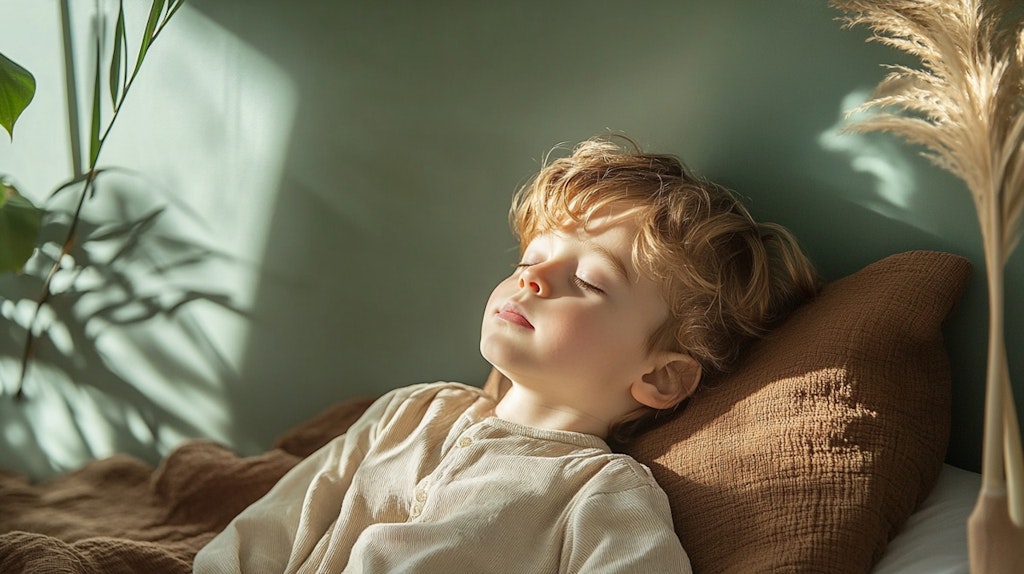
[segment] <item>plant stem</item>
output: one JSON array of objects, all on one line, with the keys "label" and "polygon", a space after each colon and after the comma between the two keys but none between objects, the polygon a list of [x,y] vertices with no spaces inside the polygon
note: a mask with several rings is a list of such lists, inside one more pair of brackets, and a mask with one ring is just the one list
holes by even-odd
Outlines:
[{"label": "plant stem", "polygon": [[67,105],[69,137],[73,177],[77,177],[82,174],[81,147],[81,138],[79,129],[78,100],[77,84],[75,76],[73,40],[71,30],[69,0],[61,0],[62,35],[64,51],[65,84],[67,91]]},{"label": "plant stem", "polygon": [[1006,469],[1008,500],[1011,521],[1018,527],[1024,526],[1024,453],[1022,449],[1020,430],[1012,387],[1010,383],[1009,370],[1004,349],[1004,360],[1002,368],[1004,387],[1004,453]]},{"label": "plant stem", "polygon": [[984,208],[982,226],[989,299],[989,329],[988,356],[986,370],[986,399],[982,470],[982,490],[991,493],[1006,490],[1006,474],[1003,445],[1004,431],[1004,399],[1007,394],[1004,389],[1003,366],[1006,360],[1004,334],[1004,270],[1003,266],[1001,204],[998,193],[991,193],[983,205],[979,204],[979,209]]},{"label": "plant stem", "polygon": [[51,267],[44,282],[43,287],[27,329],[26,340],[23,351],[18,386],[14,398],[21,400],[24,396],[24,383],[27,376],[28,368],[31,359],[34,354],[38,339],[35,333],[35,327],[42,309],[52,296],[51,284],[53,279],[60,267],[60,261],[73,249],[75,236],[80,218],[80,214],[98,173],[95,169],[90,169],[87,179],[78,200],[75,211],[61,250]]},{"label": "plant stem", "polygon": [[[120,113],[122,106],[118,105],[98,140],[95,151],[89,162],[88,175],[81,192],[60,252],[54,261],[48,273],[28,327],[22,356],[20,373],[15,398],[21,400],[24,396],[24,384],[27,376],[29,363],[34,355],[39,340],[35,333],[35,327],[44,305],[51,299],[53,294],[51,288],[53,278],[59,270],[61,261],[75,245],[76,233],[86,198],[93,192],[95,179],[99,172],[96,168],[106,140]],[[172,8],[153,32],[150,43],[154,42],[178,8],[184,3],[180,0]],[[122,91],[121,102],[125,100],[137,76],[141,62],[138,62],[135,70],[128,79]],[[72,64],[66,67],[66,73],[72,74],[68,81],[73,82],[73,47],[66,48],[66,56]],[[77,120],[77,113],[69,116],[69,121]],[[66,31],[65,42],[70,41],[70,34]],[[78,134],[77,128],[73,127],[72,134]],[[96,66],[100,67],[100,60],[97,56]],[[66,9],[62,14],[68,18]],[[62,4],[62,8],[66,7],[66,0]],[[67,21],[66,25],[69,31],[70,25]],[[73,151],[77,147],[72,145]]]}]

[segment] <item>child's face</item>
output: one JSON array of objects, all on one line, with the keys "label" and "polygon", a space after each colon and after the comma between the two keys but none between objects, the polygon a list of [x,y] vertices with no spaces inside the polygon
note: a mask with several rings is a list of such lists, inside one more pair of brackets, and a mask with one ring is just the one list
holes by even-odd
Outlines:
[{"label": "child's face", "polygon": [[636,408],[628,388],[653,367],[646,346],[648,338],[668,317],[668,308],[655,281],[640,275],[631,263],[631,247],[638,230],[634,214],[621,212],[592,218],[586,230],[575,223],[538,236],[529,243],[516,270],[494,289],[486,306],[480,344],[482,355],[514,382],[556,403],[586,409],[596,416]]}]

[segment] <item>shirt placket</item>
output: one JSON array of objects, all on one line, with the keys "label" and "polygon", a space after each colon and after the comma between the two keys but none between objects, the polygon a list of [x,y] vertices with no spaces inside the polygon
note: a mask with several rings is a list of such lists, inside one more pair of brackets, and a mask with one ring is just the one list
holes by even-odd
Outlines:
[{"label": "shirt placket", "polygon": [[427,506],[431,501],[436,490],[444,485],[464,465],[466,458],[466,450],[478,441],[470,428],[464,431],[455,442],[455,447],[446,453],[436,469],[418,482],[413,491],[410,502],[409,512],[410,520],[420,520]]}]

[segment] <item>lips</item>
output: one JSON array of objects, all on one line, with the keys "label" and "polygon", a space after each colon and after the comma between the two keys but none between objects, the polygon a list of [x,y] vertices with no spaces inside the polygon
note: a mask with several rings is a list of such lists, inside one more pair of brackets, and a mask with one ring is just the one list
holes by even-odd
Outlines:
[{"label": "lips", "polygon": [[527,319],[524,315],[521,309],[511,303],[507,303],[498,311],[497,316],[498,318],[513,324],[529,329],[534,329],[533,325]]}]

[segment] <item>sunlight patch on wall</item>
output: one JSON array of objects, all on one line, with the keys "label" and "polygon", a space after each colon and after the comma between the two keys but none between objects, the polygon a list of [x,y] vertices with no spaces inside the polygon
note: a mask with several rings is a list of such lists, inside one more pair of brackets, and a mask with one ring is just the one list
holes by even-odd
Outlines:
[{"label": "sunlight patch on wall", "polygon": [[[154,43],[104,149],[99,166],[123,168],[100,175],[94,198],[86,202],[80,235],[87,239],[62,257],[57,249],[41,249],[22,276],[0,275],[0,387],[0,465],[41,477],[72,469],[93,458],[124,451],[154,462],[187,437],[206,436],[232,444],[232,418],[223,401],[226,387],[236,383],[246,351],[251,309],[263,273],[261,266],[297,104],[296,87],[286,73],[248,45],[186,4]],[[18,153],[0,156],[0,170],[39,187],[30,197],[40,199],[71,177],[69,161],[54,156],[52,141],[67,141],[67,117],[60,84],[42,82],[40,90],[57,91],[60,97],[43,96],[28,109],[11,148]],[[40,24],[17,40],[51,56],[27,62],[37,77],[63,80],[60,21],[51,7],[41,19],[38,7],[3,1],[5,13],[26,12],[25,21]],[[63,270],[53,282],[56,295],[41,315],[39,352],[31,363],[24,402],[13,399],[25,334],[49,261],[60,256]],[[91,94],[93,34],[100,28],[92,10],[98,3],[109,19],[116,16],[117,1],[71,3],[79,94]],[[76,187],[45,206],[68,212],[76,197]],[[80,121],[88,122],[91,100],[78,101]],[[124,2],[135,11],[149,2]],[[33,140],[20,132],[46,134]]]},{"label": "sunlight patch on wall", "polygon": [[[114,134],[108,144],[111,157],[129,158],[133,167],[146,176],[147,184],[157,185],[166,205],[173,206],[162,217],[171,241],[190,242],[192,250],[206,255],[202,265],[186,279],[190,287],[230,286],[233,304],[247,309],[254,297],[269,224],[272,216],[298,97],[292,81],[278,67],[223,28],[186,4],[160,40],[171,46],[154,47],[133,99],[126,104],[123,119],[134,129]],[[219,313],[206,310],[204,320],[231,334],[217,339],[226,357],[236,365],[243,354],[248,321],[233,318],[234,312]],[[126,185],[125,194],[135,194],[136,186]]]},{"label": "sunlight patch on wall", "polygon": [[889,135],[873,133],[867,134],[842,131],[857,117],[846,118],[846,112],[867,101],[871,93],[862,89],[846,95],[841,102],[837,122],[819,136],[818,141],[823,149],[847,157],[852,171],[869,175],[874,179],[874,194],[858,198],[861,205],[892,219],[905,220],[912,215],[911,207],[912,199],[918,191],[914,168],[907,158],[904,144]]}]

